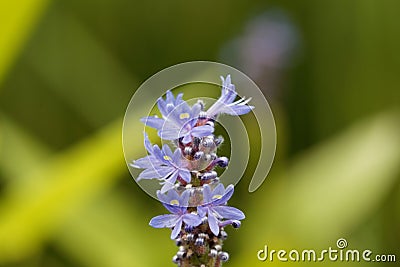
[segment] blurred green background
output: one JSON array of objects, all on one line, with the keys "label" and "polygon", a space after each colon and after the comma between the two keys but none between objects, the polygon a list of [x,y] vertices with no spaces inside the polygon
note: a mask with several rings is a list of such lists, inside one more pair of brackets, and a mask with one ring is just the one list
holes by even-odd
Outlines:
[{"label": "blurred green background", "polygon": [[[324,249],[335,245],[338,238],[346,238],[351,249],[370,249],[375,253],[400,255],[400,89],[400,22],[398,14],[400,2],[395,0],[267,1],[156,1],[0,0],[0,266],[98,267],[173,266],[171,259],[176,250],[167,230],[152,229],[148,225],[149,218],[164,212],[163,207],[140,190],[129,174],[123,159],[121,140],[122,118],[131,96],[140,84],[154,73],[173,64],[195,60],[210,60],[230,64],[252,77],[270,101],[276,120],[278,136],[277,154],[271,173],[260,189],[250,195],[247,191],[251,168],[238,186],[230,203],[244,210],[247,217],[239,231],[229,229],[225,249],[231,253],[231,260],[225,266],[275,266],[286,265],[309,266],[310,263],[259,262],[255,253],[266,245],[273,249]],[[324,265],[340,266],[358,264],[326,261]],[[249,166],[254,166],[257,156],[253,156]],[[257,139],[251,146],[257,151]],[[387,263],[375,266],[396,265]]]}]

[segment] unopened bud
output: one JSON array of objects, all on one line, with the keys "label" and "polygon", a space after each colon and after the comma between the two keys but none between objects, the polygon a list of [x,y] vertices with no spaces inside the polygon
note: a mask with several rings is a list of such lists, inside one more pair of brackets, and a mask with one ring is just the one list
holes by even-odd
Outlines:
[{"label": "unopened bud", "polygon": [[221,261],[225,262],[229,260],[229,254],[226,252],[220,252],[219,251],[218,256],[221,260]]}]

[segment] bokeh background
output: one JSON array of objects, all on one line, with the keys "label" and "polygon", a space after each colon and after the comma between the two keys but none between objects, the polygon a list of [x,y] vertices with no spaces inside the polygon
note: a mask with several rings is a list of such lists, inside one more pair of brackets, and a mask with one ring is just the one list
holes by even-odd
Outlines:
[{"label": "bokeh background", "polygon": [[[346,238],[351,249],[370,249],[376,254],[396,254],[399,262],[400,230],[400,54],[399,1],[383,0],[227,1],[168,1],[26,0],[10,1],[0,0],[0,266],[34,267],[39,266],[60,267],[173,266],[171,259],[177,249],[169,237],[169,230],[150,229],[148,222],[151,217],[164,212],[161,205],[141,191],[129,174],[123,158],[121,139],[122,118],[130,98],[141,83],[157,71],[177,63],[195,60],[212,60],[232,65],[250,76],[264,92],[272,107],[277,124],[278,142],[276,159],[268,179],[259,190],[251,194],[247,192],[252,167],[258,158],[253,157],[246,175],[239,184],[231,204],[245,210],[247,217],[239,231],[228,229],[229,237],[224,248],[232,255],[226,266],[278,266],[282,265],[309,266],[310,263],[259,262],[255,253],[266,245],[273,249],[323,249],[336,246],[337,238]],[[317,265],[338,266],[359,264],[326,261]],[[375,266],[397,265],[376,262]],[[257,139],[251,146],[257,150]]]}]

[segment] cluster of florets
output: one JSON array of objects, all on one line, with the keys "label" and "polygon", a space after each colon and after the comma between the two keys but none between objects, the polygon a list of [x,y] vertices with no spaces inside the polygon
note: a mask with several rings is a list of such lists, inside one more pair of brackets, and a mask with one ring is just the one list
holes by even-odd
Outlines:
[{"label": "cluster of florets", "polygon": [[173,152],[168,144],[164,144],[161,148],[157,145],[152,145],[146,133],[144,137],[144,145],[149,154],[145,157],[134,161],[131,166],[144,169],[136,179],[159,179],[162,188],[157,191],[157,197],[170,213],[154,217],[150,222],[151,226],[157,228],[172,228],[171,239],[175,239],[179,249],[172,261],[181,266],[221,266],[229,257],[228,253],[222,251],[222,245],[227,236],[224,227],[231,224],[234,228],[240,227],[240,221],[246,217],[238,208],[227,206],[227,202],[231,197],[234,191],[234,185],[225,186],[220,181],[217,173],[214,169],[218,166],[224,168],[228,166],[228,157],[218,157],[216,153],[218,147],[223,142],[223,138],[214,136],[214,124],[219,114],[241,115],[249,112],[254,108],[246,104],[251,100],[242,98],[235,102],[237,95],[229,74],[225,80],[222,76],[222,90],[220,98],[206,111],[204,102],[199,101],[190,107],[182,98],[183,94],[178,94],[176,98],[169,90],[166,94],[166,99],[159,98],[157,104],[162,117],[154,116],[145,117],[141,120],[146,125],[156,129],[161,139],[169,141],[176,148]]}]

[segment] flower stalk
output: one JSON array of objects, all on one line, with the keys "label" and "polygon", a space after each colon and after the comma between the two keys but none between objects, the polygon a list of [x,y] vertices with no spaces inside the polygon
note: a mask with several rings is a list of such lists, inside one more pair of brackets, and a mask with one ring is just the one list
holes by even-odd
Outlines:
[{"label": "flower stalk", "polygon": [[224,228],[230,225],[238,229],[246,215],[237,208],[226,205],[234,192],[234,185],[223,186],[215,170],[217,167],[226,168],[229,162],[228,158],[217,156],[217,150],[223,141],[223,137],[216,137],[213,133],[217,117],[222,114],[235,115],[241,115],[250,112],[254,107],[247,105],[250,99],[240,99],[235,101],[237,94],[229,74],[226,79],[222,78],[221,97],[206,111],[204,102],[199,101],[190,107],[182,98],[184,94],[178,94],[176,98],[171,92],[167,91],[165,99],[159,98],[157,104],[162,117],[152,116],[145,117],[141,121],[146,125],[156,129],[161,138],[169,142],[175,148],[173,152],[169,144],[165,144],[161,147],[152,145],[146,133],[144,135],[144,144],[149,155],[132,162],[131,167],[144,169],[136,179],[159,179],[161,187],[157,192],[157,197],[170,213],[153,217],[149,224],[155,228],[171,228],[171,237],[178,247],[178,252],[173,257],[173,262],[179,266],[219,267],[229,259],[229,254],[223,250],[223,242],[228,238]]}]

